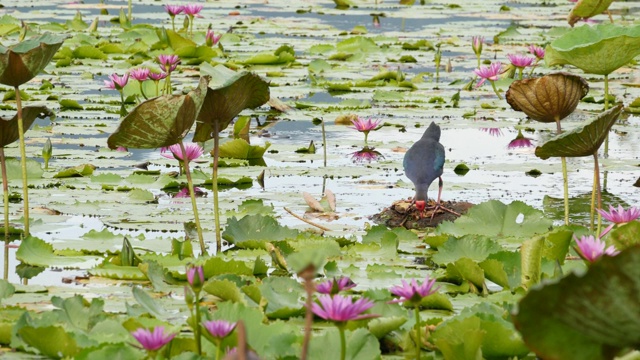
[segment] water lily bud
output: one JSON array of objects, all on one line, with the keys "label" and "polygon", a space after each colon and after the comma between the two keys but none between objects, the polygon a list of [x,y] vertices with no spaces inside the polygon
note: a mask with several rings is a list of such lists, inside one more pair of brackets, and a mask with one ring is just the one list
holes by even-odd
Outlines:
[{"label": "water lily bud", "polygon": [[42,150],[42,156],[44,160],[45,170],[48,170],[48,167],[49,161],[52,156],[52,144],[50,138],[48,138],[44,145],[43,149]]}]

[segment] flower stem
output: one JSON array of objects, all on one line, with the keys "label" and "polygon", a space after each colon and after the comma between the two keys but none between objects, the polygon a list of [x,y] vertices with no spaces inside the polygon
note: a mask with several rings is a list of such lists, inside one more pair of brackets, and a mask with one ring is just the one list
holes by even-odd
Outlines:
[{"label": "flower stem", "polygon": [[18,86],[15,86],[16,103],[17,109],[18,122],[20,146],[23,188],[23,200],[24,208],[23,212],[24,218],[24,238],[28,237],[30,233],[29,224],[29,207],[28,190],[27,167],[27,161],[24,134],[24,127],[22,115],[22,108],[20,92]]},{"label": "flower stem", "polygon": [[[609,92],[608,79],[608,75],[604,75],[604,99],[605,110],[606,112],[609,108]],[[604,150],[604,159],[608,158],[609,140],[609,131],[605,139]]]},{"label": "flower stem", "polygon": [[171,16],[172,28],[172,29],[175,33],[175,15],[173,16]]},{"label": "flower stem", "polygon": [[[187,178],[189,192],[193,209],[196,226],[201,252],[203,255],[206,254],[206,248],[204,242],[201,226],[198,213],[196,200],[194,190],[192,179],[189,167],[189,161],[184,145],[182,141],[179,142],[182,154],[184,171]],[[196,316],[197,317],[199,316],[197,311]]]},{"label": "flower stem", "polygon": [[490,82],[495,93],[501,101],[503,99],[501,95],[495,85],[495,82],[491,80],[487,80]]},{"label": "flower stem", "polygon": [[221,341],[218,341],[216,344],[216,360],[220,360],[221,359],[222,351],[221,345]]},{"label": "flower stem", "polygon": [[414,309],[415,318],[416,324],[415,323],[416,339],[416,360],[420,360],[421,348],[421,342],[422,344],[420,329],[421,328],[420,313],[419,307],[420,307],[419,303],[416,303]]},{"label": "flower stem", "polygon": [[144,92],[143,85],[143,81],[139,81],[139,85],[140,91],[142,95],[145,100],[149,100],[148,99]]},{"label": "flower stem", "polygon": [[3,190],[4,210],[4,224],[5,246],[5,251],[3,279],[8,280],[8,271],[9,267],[8,260],[8,255],[9,235],[9,203],[8,180],[6,170],[5,156],[3,147],[0,147],[0,170],[2,173]]},{"label": "flower stem", "polygon": [[216,253],[222,251],[221,238],[220,228],[219,209],[218,184],[218,171],[219,149],[219,125],[218,121],[214,121],[214,154],[212,180],[212,187],[214,199],[214,215],[215,223],[216,245]]},{"label": "flower stem", "polygon": [[125,117],[127,114],[125,106],[125,101],[124,97],[123,90],[119,90],[121,98],[121,104],[120,115],[121,117]]},{"label": "flower stem", "polygon": [[169,71],[165,79],[165,83],[163,93],[168,95],[172,93],[171,78],[171,74]]},{"label": "flower stem", "polygon": [[194,335],[196,343],[197,351],[198,355],[202,355],[201,336],[201,314],[199,310],[199,295],[200,291],[194,291],[195,297],[194,295],[195,307],[195,316]]},{"label": "flower stem", "polygon": [[476,55],[477,59],[477,68],[480,68],[481,64],[481,54],[478,54]]},{"label": "flower stem", "polygon": [[338,326],[338,328],[340,335],[341,353],[340,360],[345,360],[346,356],[346,342],[345,331],[344,326]]},{"label": "flower stem", "polygon": [[523,78],[523,72],[524,68],[520,67],[518,67],[519,79],[520,80],[524,79]]},{"label": "flower stem", "polygon": [[[562,170],[563,176],[564,210],[565,225],[569,225],[569,210],[568,187],[568,178],[566,158],[561,156]],[[558,134],[562,133],[559,117],[556,117],[557,131]]]},{"label": "flower stem", "polygon": [[[594,177],[597,195],[597,205],[600,210],[602,207],[601,192],[600,183],[599,168],[598,155],[597,151],[593,153],[594,159]],[[601,222],[602,218],[600,213],[598,211],[598,220],[596,234],[596,238],[600,238],[601,228]],[[591,212],[595,211],[593,208]]]}]

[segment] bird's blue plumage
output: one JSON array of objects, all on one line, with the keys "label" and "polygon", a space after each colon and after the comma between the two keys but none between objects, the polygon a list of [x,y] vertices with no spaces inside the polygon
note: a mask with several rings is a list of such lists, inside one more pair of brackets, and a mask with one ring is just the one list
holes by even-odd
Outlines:
[{"label": "bird's blue plumage", "polygon": [[423,134],[422,138],[412,145],[405,155],[403,164],[406,176],[413,182],[416,191],[415,200],[428,200],[427,191],[429,187],[434,180],[442,175],[445,159],[445,151],[443,146],[439,142],[441,130],[433,121]]}]

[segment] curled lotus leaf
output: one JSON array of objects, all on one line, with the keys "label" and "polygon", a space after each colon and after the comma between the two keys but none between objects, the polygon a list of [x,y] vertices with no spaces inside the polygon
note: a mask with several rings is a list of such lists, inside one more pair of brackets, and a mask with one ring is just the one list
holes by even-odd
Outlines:
[{"label": "curled lotus leaf", "polygon": [[603,25],[590,26],[586,25],[575,28],[555,40],[546,47],[545,62],[547,66],[570,64],[579,68],[587,73],[603,75],[607,75],[627,64],[640,53],[640,25],[628,26],[620,26],[612,24],[601,24]]},{"label": "curled lotus leaf", "polygon": [[619,104],[596,117],[583,126],[561,134],[553,138],[536,148],[535,155],[542,159],[547,159],[551,157],[577,157],[590,156],[594,155],[604,141],[608,133],[620,114],[623,106]]},{"label": "curled lotus leaf", "polygon": [[527,346],[540,358],[547,359],[613,359],[620,350],[627,348],[636,348],[640,343],[640,312],[638,306],[638,295],[640,291],[640,245],[634,245],[614,257],[604,256],[589,266],[588,270],[583,276],[572,273],[558,281],[531,289],[519,302],[517,312],[512,319]]},{"label": "curled lotus leaf", "polygon": [[108,139],[108,146],[112,149],[122,146],[127,148],[150,149],[170,146],[180,142],[191,128],[201,108],[205,96],[209,78],[201,77],[197,88],[185,95],[165,95],[146,100],[134,108],[122,121],[118,128]]},{"label": "curled lotus leaf", "polygon": [[[17,113],[13,118],[9,119],[0,118],[0,147],[4,147],[18,140],[19,139],[18,118]],[[54,114],[51,110],[44,106],[27,106],[22,109],[23,127],[24,125],[25,132],[30,128],[37,118],[54,117]]]},{"label": "curled lotus leaf", "polygon": [[204,63],[201,67],[201,72],[211,75],[216,84],[210,84],[207,90],[203,105],[198,117],[193,141],[203,142],[213,138],[213,133],[217,126],[217,132],[223,131],[240,112],[245,109],[258,107],[270,100],[269,84],[259,76],[248,72],[234,72],[221,65],[214,67]]},{"label": "curled lotus leaf", "polygon": [[583,19],[587,19],[607,11],[608,8],[613,1],[614,0],[579,0],[574,6],[570,13],[568,17],[568,23],[572,26],[579,21]]},{"label": "curled lotus leaf", "polygon": [[47,65],[66,39],[66,35],[56,35],[47,33],[36,37],[25,40],[9,47],[0,46],[0,84],[16,87],[21,85],[29,81],[40,73]]},{"label": "curled lotus leaf", "polygon": [[584,79],[579,76],[561,72],[543,76],[538,78],[527,79],[514,81],[510,86],[506,94],[506,100],[514,110],[523,112],[529,117],[537,121],[548,123],[562,120],[573,112],[582,98],[588,93],[589,89],[588,83]]}]

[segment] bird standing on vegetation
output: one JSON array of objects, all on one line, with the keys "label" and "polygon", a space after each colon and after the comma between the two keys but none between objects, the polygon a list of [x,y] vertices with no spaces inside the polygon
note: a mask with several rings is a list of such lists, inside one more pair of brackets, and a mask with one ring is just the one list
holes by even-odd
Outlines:
[{"label": "bird standing on vegetation", "polygon": [[451,211],[440,206],[440,202],[443,185],[442,177],[445,160],[445,151],[443,145],[439,143],[441,132],[440,128],[436,123],[432,122],[424,133],[421,139],[411,146],[404,156],[403,164],[406,176],[413,182],[416,193],[413,200],[416,208],[422,213],[426,207],[428,188],[435,179],[439,177],[439,190],[435,208],[433,212],[434,216],[438,209],[442,209],[446,211]]}]

